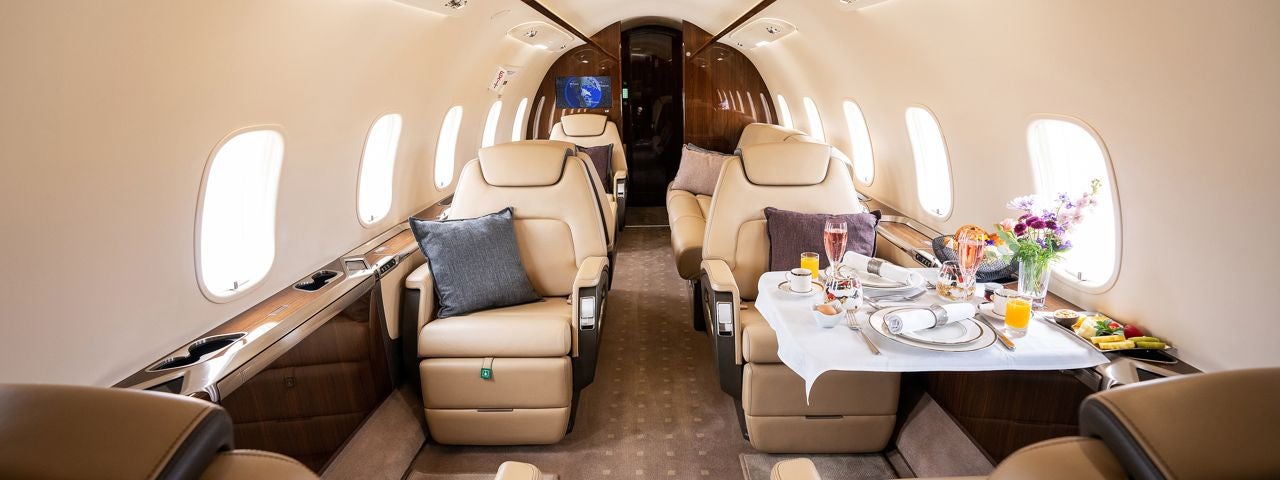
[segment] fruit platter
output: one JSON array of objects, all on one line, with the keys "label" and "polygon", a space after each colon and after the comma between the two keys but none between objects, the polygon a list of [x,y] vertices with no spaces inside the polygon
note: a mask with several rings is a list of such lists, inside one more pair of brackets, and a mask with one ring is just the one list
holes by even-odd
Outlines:
[{"label": "fruit platter", "polygon": [[1110,352],[1128,350],[1165,350],[1172,347],[1159,338],[1145,334],[1138,326],[1121,324],[1103,314],[1095,312],[1075,312],[1071,310],[1058,310],[1053,313],[1054,323],[1087,341],[1099,352]]}]

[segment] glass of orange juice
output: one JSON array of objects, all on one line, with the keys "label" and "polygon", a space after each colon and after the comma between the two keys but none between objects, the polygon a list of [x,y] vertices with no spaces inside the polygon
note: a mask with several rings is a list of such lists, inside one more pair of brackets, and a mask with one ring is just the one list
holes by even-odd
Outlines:
[{"label": "glass of orange juice", "polygon": [[812,278],[819,278],[819,254],[816,252],[803,252],[801,255],[800,264],[800,268],[809,269],[812,274]]},{"label": "glass of orange juice", "polygon": [[1011,297],[1006,304],[1005,319],[1005,324],[1008,335],[1014,337],[1020,337],[1025,335],[1032,315],[1032,305],[1030,300],[1024,297]]}]

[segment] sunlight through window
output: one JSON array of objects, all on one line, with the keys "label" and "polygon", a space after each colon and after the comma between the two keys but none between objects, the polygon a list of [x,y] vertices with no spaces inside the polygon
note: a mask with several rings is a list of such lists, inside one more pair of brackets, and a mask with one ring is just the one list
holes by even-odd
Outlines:
[{"label": "sunlight through window", "polygon": [[524,138],[525,128],[525,117],[527,110],[529,99],[527,97],[522,99],[518,106],[514,117],[511,137],[511,141],[519,141]]},{"label": "sunlight through window", "polygon": [[780,93],[777,97],[777,110],[781,126],[788,128],[794,128],[791,114],[787,103],[784,97]]},{"label": "sunlight through window", "polygon": [[482,147],[488,147],[494,145],[496,141],[498,123],[501,115],[502,101],[498,100],[493,103],[487,115],[482,137]]},{"label": "sunlight through window", "polygon": [[216,302],[227,301],[249,290],[265,277],[273,264],[275,251],[275,224],[277,193],[283,155],[283,137],[276,130],[252,130],[235,135],[218,148],[208,166],[200,199],[197,239],[197,261],[199,282],[207,297]]},{"label": "sunlight through window", "polygon": [[357,191],[357,209],[360,222],[366,226],[370,226],[385,217],[391,208],[392,201],[393,173],[402,124],[402,117],[397,114],[389,114],[381,117],[375,123],[368,134],[362,158]]},{"label": "sunlight through window", "polygon": [[868,128],[861,110],[855,102],[846,99],[843,103],[843,108],[849,133],[853,156],[853,164],[856,177],[864,184],[870,184],[874,178],[875,167],[873,159],[873,151]]},{"label": "sunlight through window", "polygon": [[825,132],[819,112],[813,100],[809,97],[804,97],[803,102],[809,127],[809,134],[820,142],[826,142]]},{"label": "sunlight through window", "polygon": [[434,174],[437,187],[442,189],[452,183],[456,156],[456,145],[461,125],[463,110],[462,106],[454,106],[448,111],[441,128],[437,143]]},{"label": "sunlight through window", "polygon": [[906,121],[912,149],[917,180],[918,198],[921,206],[930,213],[938,217],[947,217],[952,207],[952,196],[951,175],[947,149],[938,122],[932,113],[922,107],[909,107],[906,112]]},{"label": "sunlight through window", "polygon": [[1063,192],[1070,198],[1080,197],[1095,178],[1103,183],[1096,197],[1097,204],[1083,215],[1083,220],[1072,230],[1068,238],[1073,247],[1063,254],[1063,260],[1056,265],[1056,270],[1073,281],[1088,287],[1104,286],[1114,276],[1119,247],[1118,211],[1108,159],[1099,138],[1082,124],[1064,119],[1053,118],[1033,120],[1028,129],[1028,147],[1036,182],[1036,193],[1043,196],[1056,196]]}]

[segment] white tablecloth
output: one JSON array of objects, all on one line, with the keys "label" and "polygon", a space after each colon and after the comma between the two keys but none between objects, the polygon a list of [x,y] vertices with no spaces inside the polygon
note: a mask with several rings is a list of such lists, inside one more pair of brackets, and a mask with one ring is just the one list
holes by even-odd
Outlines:
[{"label": "white tablecloth", "polygon": [[[1038,318],[1031,321],[1026,336],[1012,339],[1017,348],[1011,352],[997,342],[989,347],[974,352],[940,352],[907,345],[889,339],[873,329],[868,322],[869,315],[861,312],[856,315],[859,326],[883,354],[874,356],[856,332],[842,324],[828,330],[818,326],[811,313],[812,306],[820,300],[820,295],[802,297],[780,292],[776,286],[786,280],[784,272],[768,272],[760,278],[755,306],[777,334],[780,360],[805,380],[807,393],[819,376],[828,371],[869,371],[892,372],[938,371],[1049,370],[1085,368],[1107,363],[1107,358],[1068,333]],[[924,305],[945,302],[931,291],[913,302]]]}]

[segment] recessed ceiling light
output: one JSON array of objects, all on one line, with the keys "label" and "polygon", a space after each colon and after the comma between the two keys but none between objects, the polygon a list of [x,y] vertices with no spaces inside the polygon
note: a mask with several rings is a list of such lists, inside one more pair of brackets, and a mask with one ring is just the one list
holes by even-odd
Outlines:
[{"label": "recessed ceiling light", "polygon": [[443,4],[445,7],[453,9],[458,10],[466,6],[469,0],[446,0]]},{"label": "recessed ceiling light", "polygon": [[755,45],[755,47],[760,47],[768,44],[770,42],[762,40],[760,41],[758,41]]}]

